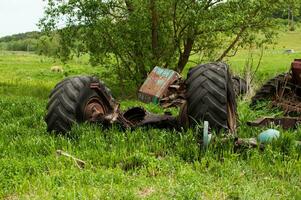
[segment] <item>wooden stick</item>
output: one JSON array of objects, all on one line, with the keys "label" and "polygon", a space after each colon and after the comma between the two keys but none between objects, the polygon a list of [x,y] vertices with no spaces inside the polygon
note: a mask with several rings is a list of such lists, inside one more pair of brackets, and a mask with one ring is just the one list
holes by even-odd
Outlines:
[{"label": "wooden stick", "polygon": [[56,150],[57,155],[61,156],[65,156],[69,158],[72,158],[75,163],[79,169],[83,169],[84,168],[86,164],[85,161],[79,159],[73,156],[68,153],[61,150]]}]

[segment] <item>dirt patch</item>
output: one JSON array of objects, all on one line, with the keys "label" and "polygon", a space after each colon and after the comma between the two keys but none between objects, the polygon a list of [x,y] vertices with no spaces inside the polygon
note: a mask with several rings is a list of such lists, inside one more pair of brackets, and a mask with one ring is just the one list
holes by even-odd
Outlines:
[{"label": "dirt patch", "polygon": [[148,197],[154,193],[155,191],[156,190],[152,187],[145,187],[147,188],[143,188],[138,191],[137,194],[139,197],[140,198],[144,198]]},{"label": "dirt patch", "polygon": [[17,195],[13,194],[12,195],[6,196],[5,195],[4,200],[18,200],[19,199]]}]

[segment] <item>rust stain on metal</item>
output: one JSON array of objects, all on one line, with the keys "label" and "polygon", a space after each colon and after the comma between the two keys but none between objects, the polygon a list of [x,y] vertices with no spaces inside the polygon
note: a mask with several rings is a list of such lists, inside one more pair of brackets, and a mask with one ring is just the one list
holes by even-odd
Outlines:
[{"label": "rust stain on metal", "polygon": [[283,117],[279,118],[267,117],[262,117],[264,118],[260,118],[254,121],[248,122],[246,123],[250,126],[267,126],[272,124],[281,126],[284,129],[288,129],[297,128],[297,127],[301,122],[301,118],[297,117]]},{"label": "rust stain on metal", "polygon": [[107,112],[106,108],[105,107],[99,99],[95,98],[91,98],[86,105],[84,109],[84,119],[88,121],[96,121],[94,120],[98,117],[97,116],[106,114]]},{"label": "rust stain on metal", "polygon": [[138,98],[142,101],[146,103],[148,103],[152,102],[156,104],[158,104],[161,98],[163,98],[166,94],[170,85],[180,78],[180,75],[176,72],[172,70],[162,68],[158,67],[155,67],[148,76],[146,80],[139,90],[138,94]]},{"label": "rust stain on metal", "polygon": [[106,88],[104,86],[99,84],[100,83],[91,83],[90,86],[90,88],[94,90],[101,96],[103,101],[105,102],[102,102],[110,107],[110,109],[114,109],[116,105],[116,103],[114,99],[112,99],[112,97],[107,95]]}]

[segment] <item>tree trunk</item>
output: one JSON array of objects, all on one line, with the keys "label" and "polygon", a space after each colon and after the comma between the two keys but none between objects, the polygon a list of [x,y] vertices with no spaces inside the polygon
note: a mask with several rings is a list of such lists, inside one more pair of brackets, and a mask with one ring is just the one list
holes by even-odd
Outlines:
[{"label": "tree trunk", "polygon": [[188,61],[191,53],[194,42],[194,39],[189,37],[186,41],[184,45],[184,50],[180,55],[176,71],[180,73],[181,73]]},{"label": "tree trunk", "polygon": [[[143,53],[137,42],[135,42],[133,56],[134,57],[133,60],[135,64],[134,70],[135,68],[135,74],[134,74],[136,82],[136,84],[138,87],[141,83],[141,78],[142,80],[147,77],[147,73],[145,65],[143,61],[144,55],[143,57]],[[131,15],[132,15],[135,10],[132,0],[126,0],[124,1],[130,16]]]},{"label": "tree trunk", "polygon": [[291,14],[292,14],[291,25],[291,29],[289,30],[294,31],[295,29],[294,16],[294,9],[292,9]]},{"label": "tree trunk", "polygon": [[288,31],[290,28],[290,7],[288,7],[288,17],[287,21],[288,25]]},{"label": "tree trunk", "polygon": [[151,17],[152,25],[151,29],[152,33],[152,49],[155,65],[157,61],[158,63],[159,58],[158,45],[158,24],[159,19],[156,7],[156,3],[155,0],[150,0],[150,5]]}]

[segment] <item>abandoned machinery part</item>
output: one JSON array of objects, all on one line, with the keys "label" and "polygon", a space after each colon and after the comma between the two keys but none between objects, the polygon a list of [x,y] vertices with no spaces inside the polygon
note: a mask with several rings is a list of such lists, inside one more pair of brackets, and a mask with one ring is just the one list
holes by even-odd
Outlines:
[{"label": "abandoned machinery part", "polygon": [[273,100],[276,96],[276,95],[283,84],[286,76],[288,76],[287,72],[276,76],[269,80],[263,85],[261,87],[252,98],[251,102],[251,106],[255,106],[258,102],[265,100]]},{"label": "abandoned machinery part", "polygon": [[251,106],[255,106],[259,101],[266,100],[271,100],[273,106],[279,107],[283,109],[286,114],[292,114],[296,115],[301,113],[301,75],[301,59],[296,59],[292,62],[290,71],[287,73],[281,74],[271,79],[265,84],[261,88],[252,99]]},{"label": "abandoned machinery part", "polygon": [[147,112],[144,108],[135,107],[128,110],[124,113],[119,110],[119,105],[113,98],[109,89],[100,81],[96,77],[84,76],[78,76],[76,77],[68,78],[57,84],[50,94],[47,109],[48,111],[45,120],[47,124],[47,131],[53,131],[57,133],[65,133],[71,130],[72,125],[76,123],[85,122],[97,123],[102,125],[105,127],[109,127],[113,124],[118,124],[125,129],[134,128],[140,126],[149,126],[161,128],[179,128],[178,122],[176,117],[174,117],[169,113],[162,115],[157,115]]},{"label": "abandoned machinery part", "polygon": [[256,106],[258,102],[265,100],[270,100],[271,101],[271,105],[277,107],[281,108],[285,113],[286,114],[292,114],[301,113],[301,97],[300,95],[301,87],[295,83],[290,74],[282,74],[277,76],[269,81],[264,85],[262,87],[256,94],[252,99],[251,106],[251,107],[255,107]]},{"label": "abandoned machinery part", "polygon": [[181,79],[181,75],[176,72],[172,70],[156,66],[149,74],[148,76],[140,88],[138,92],[138,99],[143,102],[148,103],[160,104],[159,103],[162,98],[170,96],[172,91],[172,94],[176,95],[178,91],[174,91],[172,87],[175,86],[174,90],[175,89],[180,86],[179,82]]},{"label": "abandoned machinery part", "polygon": [[[168,87],[163,96],[159,101],[160,105],[164,108],[175,107],[181,107],[186,101],[186,85],[185,81],[181,79],[181,76],[180,78],[176,80]],[[246,94],[248,92],[248,88],[246,80],[243,79],[238,76],[234,76],[233,78],[232,76],[232,83],[234,92],[236,97],[242,96]]]},{"label": "abandoned machinery part", "polygon": [[[78,122],[83,122],[89,120],[94,121],[96,115],[106,115],[114,110],[115,102],[111,94],[109,89],[101,82],[95,77],[83,76],[75,76],[77,77],[67,78],[56,85],[52,91],[49,96],[49,101],[47,105],[47,114],[45,118],[47,125],[47,131],[51,132],[52,131],[63,133],[67,132],[71,129],[72,125]],[[100,92],[95,92],[98,91],[91,88],[99,88]]]},{"label": "abandoned machinery part", "polygon": [[186,86],[185,81],[184,81],[180,78],[176,80],[170,85],[168,87],[163,98],[161,98],[159,102],[161,107],[165,108],[176,107],[181,107],[186,101]]},{"label": "abandoned machinery part", "polygon": [[[188,78],[184,83],[178,75],[172,77],[164,87],[169,89],[163,92],[169,98],[161,99],[165,107],[176,106],[181,106],[180,115],[175,117],[168,113],[161,115],[150,113],[143,108],[137,107],[131,108],[124,112],[120,110],[119,105],[113,98],[109,89],[99,80],[95,77],[85,76],[79,76],[68,78],[57,84],[50,94],[45,120],[47,124],[47,130],[62,133],[70,131],[73,124],[83,122],[89,122],[101,124],[107,128],[113,124],[118,124],[125,129],[143,126],[150,126],[160,128],[167,128],[178,129],[182,127],[190,127],[207,120],[210,124],[212,128],[224,128],[234,132],[236,127],[236,107],[235,96],[232,84],[232,78],[228,70],[228,66],[223,63],[208,63],[210,64],[200,65],[194,68],[189,71]],[[175,98],[171,98],[174,94]]]},{"label": "abandoned machinery part", "polygon": [[[181,107],[185,103],[186,99],[186,82],[182,79],[181,75],[174,71],[169,69],[163,68],[156,66],[150,73],[145,81],[138,91],[138,99],[143,102],[147,103],[151,103],[160,104],[160,106],[164,108],[175,107]],[[234,89],[236,96],[244,95],[248,91],[247,84],[245,80],[237,76],[231,78],[232,80]]]},{"label": "abandoned machinery part", "polygon": [[[160,104],[163,108],[176,107],[181,107],[186,101],[186,83],[180,78],[176,80],[167,88],[167,89],[165,93],[159,102]],[[229,87],[233,87],[234,93],[236,97],[242,96],[246,94],[248,90],[247,83],[245,80],[237,76],[231,78],[232,80],[232,86]]]},{"label": "abandoned machinery part", "polygon": [[190,70],[187,76],[186,85],[186,103],[181,107],[180,118],[183,124],[191,126],[200,123],[204,121],[208,121],[211,127],[219,129],[223,128],[229,130],[233,133],[236,129],[237,116],[236,107],[236,102],[231,75],[227,64],[220,62],[218,63],[211,63],[199,65],[191,69]]}]

